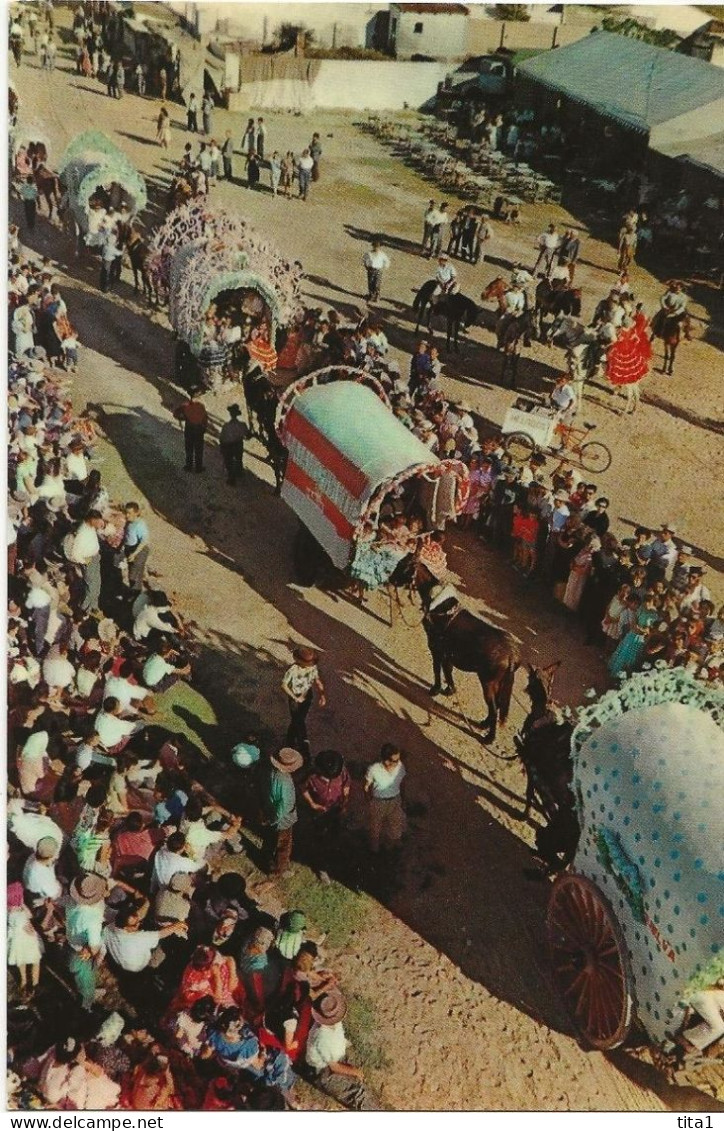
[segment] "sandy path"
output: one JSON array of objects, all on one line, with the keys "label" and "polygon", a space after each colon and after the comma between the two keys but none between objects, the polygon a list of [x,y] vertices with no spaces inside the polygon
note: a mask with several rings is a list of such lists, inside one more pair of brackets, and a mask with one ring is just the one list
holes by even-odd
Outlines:
[{"label": "sandy path", "polygon": [[[272,491],[268,468],[252,453],[245,482],[234,491],[224,485],[217,453],[212,451],[204,478],[182,474],[182,436],[171,415],[180,397],[168,383],[172,343],[163,315],[150,318],[124,285],[119,296],[101,297],[95,289],[96,267],[69,263],[62,291],[85,344],[76,400],[102,403],[111,446],[104,451],[104,472],[115,495],[139,498],[150,510],[154,565],[201,627],[208,693],[228,729],[257,717],[279,735],[286,719],[277,684],[291,641],[304,638],[324,648],[331,708],[312,717],[313,745],[337,745],[354,759],[368,762],[382,740],[398,740],[409,752],[410,793],[415,812],[411,839],[397,873],[336,961],[346,985],[376,1004],[380,1038],[394,1069],[376,1078],[390,1107],[443,1108],[635,1110],[701,1106],[702,1096],[672,1095],[636,1058],[584,1053],[572,1038],[547,979],[541,939],[546,889],[523,879],[531,830],[519,822],[523,781],[518,765],[494,757],[509,752],[509,736],[488,752],[468,735],[453,702],[428,709],[429,666],[419,628],[387,623],[388,609],[379,595],[363,611],[338,592],[302,591],[292,583],[290,549],[296,521]],[[360,303],[362,242],[350,237],[342,225],[414,237],[429,188],[341,117],[310,120],[266,114],[275,146],[299,148],[315,127],[324,130],[324,175],[307,206],[220,185],[216,199],[244,210],[306,265],[311,293],[341,306]],[[645,405],[633,424],[611,414],[601,393],[590,410],[616,457],[604,487],[613,500],[612,517],[657,522],[675,515],[682,535],[704,549],[712,567],[724,554],[724,538],[715,508],[691,502],[721,456],[721,436],[702,424],[715,415],[717,350],[702,340],[690,346],[675,382],[654,375],[648,385],[663,407]],[[516,634],[529,661],[566,657],[557,694],[576,703],[590,684],[604,685],[600,658],[581,645],[580,634],[539,590],[522,591],[499,558],[456,532],[452,560],[471,602]],[[148,141],[157,104],[128,96],[120,103],[63,71],[37,83],[37,72],[23,66],[19,88],[58,149],[81,129],[101,121],[149,178],[164,178],[169,162]],[[499,422],[511,395],[496,384],[499,361],[489,348],[490,334],[475,330],[477,345],[449,381],[487,419]],[[418,259],[397,250],[385,312],[394,346],[409,349],[412,327],[397,314],[425,273]],[[500,255],[524,259],[544,214],[531,209],[527,228],[500,234]],[[537,346],[520,382],[537,386],[559,361]],[[474,718],[480,713],[478,688],[462,680],[460,704]],[[40,222],[35,243],[62,258],[57,234]],[[589,266],[580,275],[590,297],[610,276]],[[464,288],[471,294],[492,271],[463,267]],[[611,263],[612,249],[589,241],[587,259]],[[641,290],[650,300],[660,291],[658,282],[641,274]],[[232,392],[208,405],[217,423]],[[519,681],[511,725],[521,722],[523,707]],[[178,158],[187,135],[174,131],[171,157]],[[233,116],[217,113],[219,134]]]}]

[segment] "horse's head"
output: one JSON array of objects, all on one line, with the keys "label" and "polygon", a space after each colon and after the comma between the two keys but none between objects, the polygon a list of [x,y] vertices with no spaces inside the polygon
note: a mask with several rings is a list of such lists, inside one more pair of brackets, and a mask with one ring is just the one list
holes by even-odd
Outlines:
[{"label": "horse's head", "polygon": [[551,696],[554,677],[562,661],[557,659],[546,667],[538,668],[532,665],[527,665],[529,676],[525,690],[531,700],[532,712],[542,715],[545,711]]},{"label": "horse's head", "polygon": [[420,595],[424,610],[428,609],[430,602],[432,590],[437,583],[437,579],[421,561],[418,560],[414,562],[411,579],[411,583],[417,590]]},{"label": "horse's head", "polygon": [[480,297],[482,302],[486,302],[492,299],[499,299],[504,292],[507,286],[505,279],[501,276],[497,276],[491,281],[481,293]]}]

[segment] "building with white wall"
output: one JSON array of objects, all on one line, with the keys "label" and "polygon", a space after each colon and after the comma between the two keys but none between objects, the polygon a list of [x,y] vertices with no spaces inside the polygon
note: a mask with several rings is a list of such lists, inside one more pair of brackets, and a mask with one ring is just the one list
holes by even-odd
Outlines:
[{"label": "building with white wall", "polygon": [[429,3],[394,3],[389,5],[388,49],[399,59],[409,59],[418,54],[441,60],[451,60],[464,57],[467,49],[468,27],[470,8],[461,4]]}]

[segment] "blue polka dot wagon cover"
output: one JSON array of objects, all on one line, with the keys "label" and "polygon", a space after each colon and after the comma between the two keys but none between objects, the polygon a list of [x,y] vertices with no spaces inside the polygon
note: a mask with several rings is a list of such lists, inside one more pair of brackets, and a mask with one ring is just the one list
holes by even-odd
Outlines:
[{"label": "blue polka dot wagon cover", "polygon": [[619,689],[606,693],[593,706],[582,709],[572,740],[574,784],[582,832],[572,870],[593,880],[610,904],[628,949],[630,982],[635,1012],[651,1039],[665,1044],[681,1027],[689,996],[724,975],[724,694],[672,669],[644,672],[624,680]]}]

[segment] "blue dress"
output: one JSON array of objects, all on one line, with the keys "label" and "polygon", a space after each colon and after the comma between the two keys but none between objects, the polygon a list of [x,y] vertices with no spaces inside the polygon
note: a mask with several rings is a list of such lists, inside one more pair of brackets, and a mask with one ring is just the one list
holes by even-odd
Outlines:
[{"label": "blue dress", "polygon": [[630,672],[638,663],[644,648],[645,640],[645,635],[635,629],[647,628],[658,619],[660,615],[655,608],[651,610],[643,608],[638,611],[636,622],[636,628],[633,628],[626,633],[618,645],[609,662],[609,670],[612,675],[618,675],[624,671]]}]

